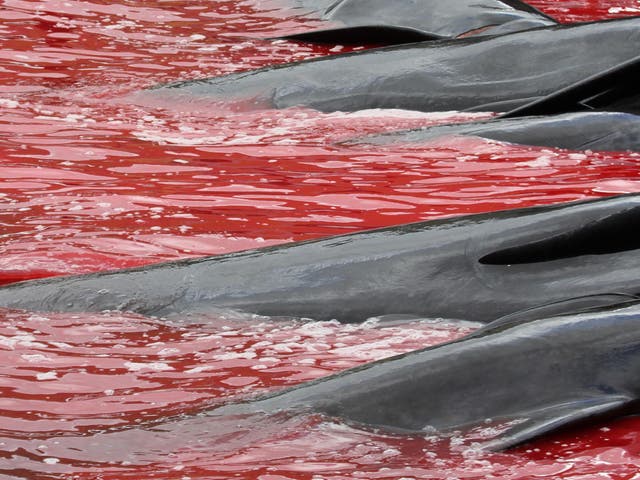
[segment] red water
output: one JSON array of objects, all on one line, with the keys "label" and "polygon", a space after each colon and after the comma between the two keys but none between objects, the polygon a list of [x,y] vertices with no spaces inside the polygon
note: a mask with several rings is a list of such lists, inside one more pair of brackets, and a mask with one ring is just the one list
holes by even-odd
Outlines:
[{"label": "red water", "polygon": [[[306,29],[318,22],[263,7],[257,1],[38,1],[4,0],[0,13],[0,277],[2,283],[57,274],[80,273],[218,253],[423,219],[639,191],[638,155],[573,152],[510,146],[476,139],[450,140],[428,147],[344,147],[334,141],[366,133],[428,124],[456,116],[390,111],[323,114],[304,109],[234,114],[196,105],[145,104],[132,95],[141,88],[170,80],[203,77],[276,63],[336,53],[345,49],[260,40],[284,32]],[[48,315],[7,311],[0,312],[0,478],[123,478],[287,480],[501,478],[640,479],[640,420],[630,418],[539,441],[512,454],[480,454],[462,445],[460,438],[409,438],[362,431],[326,418],[217,419],[193,416],[219,401],[321,376],[367,361],[450,339],[469,331],[457,326],[422,323],[393,327],[347,326],[331,323],[298,324],[214,319],[208,324],[177,324],[131,315]],[[632,0],[562,1],[540,0],[530,3],[568,22],[637,14],[640,5]]]}]

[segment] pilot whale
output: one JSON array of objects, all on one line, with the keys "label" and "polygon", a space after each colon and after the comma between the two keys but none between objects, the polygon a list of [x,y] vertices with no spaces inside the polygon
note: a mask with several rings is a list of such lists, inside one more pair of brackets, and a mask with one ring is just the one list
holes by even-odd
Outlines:
[{"label": "pilot whale", "polygon": [[640,302],[631,302],[594,311],[533,319],[525,322],[516,321],[492,323],[458,340],[370,363],[244,403],[226,405],[207,413],[211,416],[283,412],[295,413],[318,412],[368,426],[415,434],[459,431],[465,433],[474,428],[496,427],[502,430],[497,436],[484,440],[483,449],[503,450],[565,427],[609,417],[637,413],[640,405]]},{"label": "pilot whale", "polygon": [[317,17],[330,23],[330,27],[284,36],[284,38],[310,42],[349,44],[394,44],[464,36],[493,35],[556,24],[555,20],[520,0],[457,0],[453,2],[445,0],[396,0],[392,2],[385,0],[296,0],[290,1],[276,0],[269,3],[276,7],[290,7],[306,16]]},{"label": "pilot whale", "polygon": [[637,84],[637,77],[640,72],[640,57],[636,57],[610,69],[579,81],[560,90],[487,121],[435,126],[368,136],[344,143],[351,144],[356,143],[379,144],[426,142],[445,136],[456,135],[476,136],[511,143],[581,150],[612,151],[640,151],[640,89]]},{"label": "pilot whale", "polygon": [[282,108],[301,106],[326,111],[351,111],[374,108],[394,108],[425,111],[476,110],[505,112],[529,103],[636,57],[640,43],[640,17],[575,25],[547,27],[492,37],[436,41],[381,48],[282,65],[217,77],[166,84],[138,94],[145,98],[150,95],[176,99],[187,103],[201,100],[239,103],[248,108]]},{"label": "pilot whale", "polygon": [[[23,282],[0,288],[0,306],[41,311],[89,311],[118,310],[158,316],[216,313],[220,309],[230,309],[263,315],[360,322],[374,316],[402,314],[486,322],[520,310],[550,304],[549,313],[575,308],[576,302],[582,306],[609,304],[613,293],[632,296],[640,293],[640,240],[636,232],[640,217],[640,195],[626,195],[603,199],[466,216],[415,223],[204,258],[173,261],[139,268]],[[578,296],[575,301],[562,302]]]},{"label": "pilot whale", "polygon": [[353,144],[367,144],[420,143],[440,140],[444,137],[461,135],[466,136],[474,136],[511,143],[535,146],[543,146],[576,150],[609,151],[640,151],[640,115],[620,112],[574,112],[557,115],[508,118],[479,122],[436,126],[369,136],[346,143]]}]

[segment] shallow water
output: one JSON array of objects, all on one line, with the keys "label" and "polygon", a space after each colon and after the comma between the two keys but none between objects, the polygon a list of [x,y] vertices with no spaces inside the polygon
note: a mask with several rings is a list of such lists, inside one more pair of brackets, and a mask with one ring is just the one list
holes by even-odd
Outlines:
[{"label": "shallow water", "polygon": [[[461,115],[388,111],[324,114],[304,109],[252,112],[230,111],[213,104],[150,103],[137,94],[142,88],[171,80],[196,78],[350,50],[263,40],[279,33],[306,29],[319,23],[269,8],[259,1],[4,1],[0,20],[0,282],[139,265],[169,259],[206,255],[425,219],[640,191],[637,154],[576,152],[512,146],[472,138],[449,140],[427,146],[350,147],[334,143],[357,135],[467,118]],[[463,446],[460,438],[409,438],[366,431],[325,418],[266,418],[223,422],[193,415],[221,402],[329,374],[363,362],[445,341],[468,332],[468,327],[417,322],[402,326],[344,326],[332,323],[274,323],[262,318],[247,321],[212,317],[207,323],[174,323],[130,315],[44,315],[31,312],[0,311],[0,478],[232,478],[268,480],[304,479],[557,478],[574,479],[637,478],[640,445],[638,420],[630,418],[540,441],[512,454],[480,454]],[[568,22],[638,14],[640,5],[635,1],[538,1],[530,3]]]}]

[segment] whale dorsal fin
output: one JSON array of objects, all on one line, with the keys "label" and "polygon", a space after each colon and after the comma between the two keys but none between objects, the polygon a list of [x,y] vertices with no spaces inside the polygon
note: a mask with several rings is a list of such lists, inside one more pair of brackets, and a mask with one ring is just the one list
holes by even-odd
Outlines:
[{"label": "whale dorsal fin", "polygon": [[638,400],[625,395],[613,394],[593,397],[581,398],[566,402],[541,408],[523,415],[524,421],[510,428],[498,437],[482,445],[482,449],[497,451],[508,449],[529,441],[548,433],[564,428],[578,425],[584,422],[598,418],[605,418],[609,415],[627,410],[632,411]]}]

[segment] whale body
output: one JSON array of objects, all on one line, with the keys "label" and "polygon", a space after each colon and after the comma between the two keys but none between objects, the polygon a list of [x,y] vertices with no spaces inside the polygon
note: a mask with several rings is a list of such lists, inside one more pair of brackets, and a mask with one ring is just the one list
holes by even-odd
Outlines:
[{"label": "whale body", "polygon": [[580,150],[613,151],[640,151],[640,90],[637,84],[637,77],[640,72],[640,55],[604,71],[576,82],[548,95],[516,108],[491,120],[434,126],[373,135],[345,142],[349,144],[381,144],[426,142],[446,136],[455,135],[475,136],[519,144]]},{"label": "whale body", "polygon": [[640,115],[618,112],[575,112],[559,115],[507,118],[487,121],[452,125],[443,125],[369,136],[349,142],[370,144],[417,143],[435,141],[443,137],[460,135],[473,136],[524,145],[543,146],[576,150],[609,151],[640,151]]},{"label": "whale body", "polygon": [[326,111],[351,111],[374,108],[394,108],[425,111],[473,110],[508,111],[544,97],[565,87],[636,57],[640,43],[640,18],[623,19],[568,26],[556,26],[490,37],[427,42],[368,50],[199,80],[171,83],[148,90],[142,94],[190,102],[205,101],[238,102],[249,108],[282,108],[301,106]]},{"label": "whale body", "polygon": [[577,297],[585,297],[579,302],[609,303],[608,293],[631,295],[640,293],[640,243],[636,228],[640,220],[640,195],[626,195],[599,200],[480,214],[422,222],[217,256],[162,263],[133,269],[22,282],[0,288],[0,306],[42,311],[97,312],[105,310],[119,310],[159,316],[198,314],[230,309],[263,315],[299,317],[346,322],[361,322],[372,316],[402,314],[486,322],[520,310],[558,302]]},{"label": "whale body", "polygon": [[317,1],[299,0],[287,1],[277,0],[270,3],[275,7],[291,7],[306,16],[317,17],[330,23],[330,27],[281,37],[291,39],[313,42],[350,44],[354,43],[377,44],[393,44],[413,41],[481,35],[493,35],[555,24],[553,19],[525,3],[515,0],[457,0],[453,2],[445,0],[398,0],[391,2],[387,0],[331,0]]},{"label": "whale body", "polygon": [[475,428],[497,427],[502,429],[497,436],[484,440],[485,449],[503,450],[571,425],[637,412],[640,398],[640,304],[634,302],[591,312],[542,318],[524,322],[500,322],[488,325],[462,339],[370,363],[244,403],[224,406],[207,413],[214,416],[267,412],[319,412],[368,426],[415,434],[465,432]]}]

